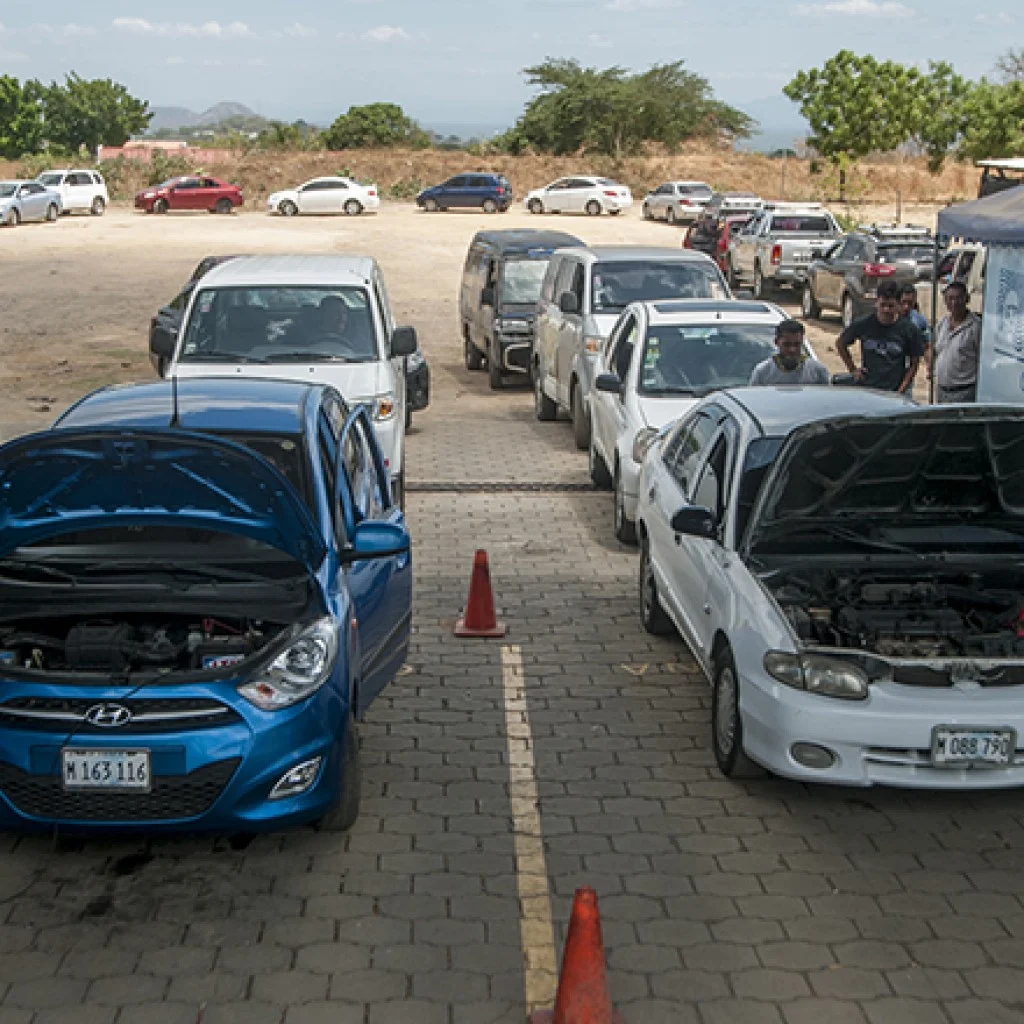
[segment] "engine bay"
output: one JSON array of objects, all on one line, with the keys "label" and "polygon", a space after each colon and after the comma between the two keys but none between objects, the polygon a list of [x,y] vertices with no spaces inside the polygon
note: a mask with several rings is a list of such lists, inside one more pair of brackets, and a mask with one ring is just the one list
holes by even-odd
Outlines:
[{"label": "engine bay", "polygon": [[215,671],[229,668],[265,648],[287,627],[262,620],[141,614],[89,619],[75,617],[25,620],[0,625],[0,666],[30,670],[121,675],[138,672],[161,673]]},{"label": "engine bay", "polygon": [[908,574],[830,570],[801,572],[778,572],[762,578],[803,644],[857,650],[894,658],[1024,658],[1024,575],[1012,571],[931,573],[908,578]]}]

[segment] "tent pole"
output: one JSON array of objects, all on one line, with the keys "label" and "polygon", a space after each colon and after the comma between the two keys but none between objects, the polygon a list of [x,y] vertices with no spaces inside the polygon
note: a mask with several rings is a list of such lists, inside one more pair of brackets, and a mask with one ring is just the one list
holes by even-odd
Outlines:
[{"label": "tent pole", "polygon": [[934,404],[935,398],[935,386],[934,373],[936,358],[937,320],[937,305],[939,270],[939,236],[936,232],[934,239],[934,252],[932,282],[930,319],[931,323],[931,343],[929,347],[928,385],[929,397],[929,404]]}]

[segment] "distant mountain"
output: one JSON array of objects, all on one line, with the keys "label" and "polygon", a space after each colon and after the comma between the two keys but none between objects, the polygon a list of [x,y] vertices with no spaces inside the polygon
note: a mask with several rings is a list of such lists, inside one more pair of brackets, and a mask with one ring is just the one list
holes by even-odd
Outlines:
[{"label": "distant mountain", "polygon": [[148,133],[154,135],[166,130],[176,129],[184,125],[194,124],[200,115],[190,109],[170,106],[162,107],[151,107],[152,116],[149,126]]},{"label": "distant mountain", "polygon": [[243,104],[235,102],[220,102],[200,113],[187,108],[170,106],[164,107],[151,107],[152,117],[147,134],[157,135],[163,132],[179,131],[184,128],[207,128],[221,125],[224,122],[235,120],[237,125],[252,123],[262,127],[265,119]]},{"label": "distant mountain", "polygon": [[235,102],[220,102],[209,108],[197,117],[191,124],[202,127],[216,125],[231,118],[257,118],[262,117],[243,104]]}]

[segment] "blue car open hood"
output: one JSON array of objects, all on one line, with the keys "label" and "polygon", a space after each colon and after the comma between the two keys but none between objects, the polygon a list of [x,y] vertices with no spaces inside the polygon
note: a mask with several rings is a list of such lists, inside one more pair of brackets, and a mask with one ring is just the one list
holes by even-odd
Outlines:
[{"label": "blue car open hood", "polygon": [[325,545],[313,518],[297,492],[267,460],[246,447],[227,440],[170,428],[127,430],[120,428],[56,429],[18,439],[0,448],[0,557],[19,547],[56,536],[91,529],[138,525],[192,526],[240,535],[285,552],[314,575],[326,555]]}]

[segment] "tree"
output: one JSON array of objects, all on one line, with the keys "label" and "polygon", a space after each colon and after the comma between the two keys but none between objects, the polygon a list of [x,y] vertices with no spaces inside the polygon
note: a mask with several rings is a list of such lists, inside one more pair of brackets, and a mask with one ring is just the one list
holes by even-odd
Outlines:
[{"label": "tree", "polygon": [[910,137],[913,112],[910,94],[916,72],[890,61],[880,62],[870,56],[859,56],[848,50],[840,50],[819,69],[799,72],[783,89],[784,94],[799,105],[800,111],[813,131],[807,142],[839,171],[840,195],[845,195],[846,175],[851,164],[872,152],[893,150]]},{"label": "tree", "polygon": [[351,106],[345,114],[339,116],[324,134],[324,141],[329,150],[359,148],[407,146],[417,148],[425,148],[430,145],[429,136],[396,104],[379,102],[361,106]]},{"label": "tree", "polygon": [[1003,78],[1005,82],[1024,81],[1024,49],[1015,50],[1011,48],[999,57],[996,61],[995,67],[997,71]]},{"label": "tree", "polygon": [[965,105],[965,127],[959,153],[963,157],[975,160],[1015,156],[1024,151],[1024,81],[1014,81],[1004,84],[990,83],[984,78],[972,88]]},{"label": "tree", "polygon": [[975,86],[955,73],[951,65],[945,62],[930,62],[927,75],[913,73],[914,88],[907,104],[911,119],[911,137],[918,143],[928,157],[928,168],[933,173],[938,173],[947,157],[961,140],[968,126],[968,103]]},{"label": "tree", "polygon": [[41,88],[38,82],[28,80],[23,84],[12,76],[0,76],[0,155],[11,160],[38,151],[43,141],[43,125],[40,101]]},{"label": "tree", "polygon": [[42,101],[46,137],[50,143],[74,151],[83,145],[94,154],[100,145],[120,146],[133,134],[144,132],[152,116],[147,103],[132,96],[124,86],[109,79],[86,80],[72,72],[66,76],[63,87],[55,82],[43,90]]},{"label": "tree", "polygon": [[514,154],[529,149],[560,154],[584,151],[621,156],[648,141],[659,142],[672,150],[685,140],[699,136],[719,139],[749,136],[755,124],[751,118],[715,99],[706,79],[685,70],[681,61],[652,67],[644,73],[630,74],[618,65],[603,69],[584,67],[573,59],[549,58],[542,63],[523,70],[529,84],[539,87],[542,93],[529,102],[515,126],[494,140],[496,146]]}]

